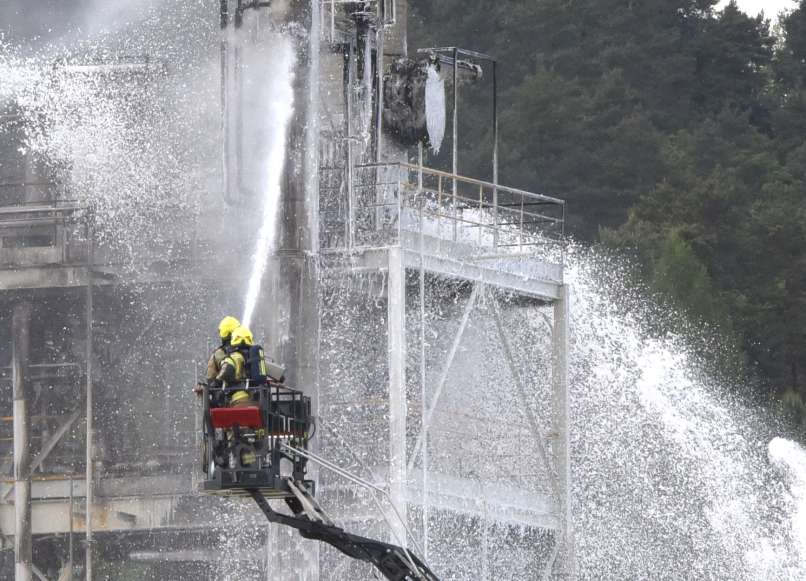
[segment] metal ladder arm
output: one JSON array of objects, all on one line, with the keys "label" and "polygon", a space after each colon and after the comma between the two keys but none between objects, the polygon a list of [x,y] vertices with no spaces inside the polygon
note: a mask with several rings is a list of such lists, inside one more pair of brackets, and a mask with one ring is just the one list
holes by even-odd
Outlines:
[{"label": "metal ladder arm", "polygon": [[[300,482],[294,483],[289,480],[290,488],[295,497],[285,499],[294,516],[276,512],[258,489],[249,489],[250,494],[269,522],[275,523],[297,529],[303,538],[325,542],[351,558],[373,564],[389,581],[440,581],[437,577],[414,555],[400,547],[349,533],[331,523],[314,498]],[[311,510],[322,520],[313,520],[307,515]]]}]

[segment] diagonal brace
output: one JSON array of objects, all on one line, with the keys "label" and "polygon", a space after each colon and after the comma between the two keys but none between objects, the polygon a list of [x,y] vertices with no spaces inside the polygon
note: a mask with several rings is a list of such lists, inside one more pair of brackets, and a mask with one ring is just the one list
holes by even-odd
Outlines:
[{"label": "diagonal brace", "polygon": [[[415,462],[422,451],[422,447],[433,417],[434,412],[438,404],[454,360],[469,321],[470,315],[476,304],[480,286],[477,282],[473,287],[471,294],[465,306],[461,322],[456,334],[443,369],[436,387],[431,404],[428,408],[423,419],[423,423],[412,454],[409,460],[408,467],[408,471],[412,470]],[[421,404],[425,407],[426,403],[424,400]]]},{"label": "diagonal brace", "polygon": [[506,360],[515,384],[530,426],[536,438],[538,446],[538,455],[541,462],[545,467],[550,477],[551,487],[556,501],[560,499],[557,483],[557,475],[549,461],[549,457],[545,444],[545,433],[538,419],[531,410],[522,379],[513,357],[509,341],[506,334],[497,299],[493,298],[492,303],[495,322]]},{"label": "diagonal brace", "polygon": [[[39,468],[81,415],[81,410],[76,410],[68,416],[65,421],[45,444],[32,463],[31,468],[32,473]],[[5,491],[0,499],[5,501],[14,489],[13,485]]]}]

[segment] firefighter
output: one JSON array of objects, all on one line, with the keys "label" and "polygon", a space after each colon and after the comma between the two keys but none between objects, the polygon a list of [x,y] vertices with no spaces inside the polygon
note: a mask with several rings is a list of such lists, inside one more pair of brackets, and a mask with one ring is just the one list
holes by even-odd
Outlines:
[{"label": "firefighter", "polygon": [[226,350],[226,356],[221,362],[219,373],[215,377],[216,382],[231,384],[245,381],[248,377],[247,360],[249,347],[253,344],[253,338],[251,332],[247,327],[239,326],[231,331],[230,343]]},{"label": "firefighter", "polygon": [[225,316],[220,322],[218,327],[221,344],[211,355],[208,361],[206,379],[208,384],[214,384],[218,382],[217,378],[221,371],[222,363],[228,355],[228,350],[231,344],[231,338],[234,331],[241,326],[239,320],[231,316]]},{"label": "firefighter", "polygon": [[247,391],[239,390],[233,394],[230,400],[228,407],[233,407],[237,408],[255,405],[253,400]]},{"label": "firefighter", "polygon": [[[221,370],[216,379],[223,384],[235,384],[244,382],[248,379],[255,379],[250,375],[249,362],[250,350],[253,344],[253,335],[248,328],[240,326],[233,330],[227,357],[222,361]],[[235,407],[249,406],[253,404],[252,398],[247,391],[237,391],[229,398],[228,407]]]}]

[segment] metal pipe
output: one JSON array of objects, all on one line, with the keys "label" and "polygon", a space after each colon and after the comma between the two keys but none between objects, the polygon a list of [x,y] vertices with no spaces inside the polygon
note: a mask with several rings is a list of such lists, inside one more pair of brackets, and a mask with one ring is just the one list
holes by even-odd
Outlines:
[{"label": "metal pipe", "polygon": [[335,17],[336,5],[335,1],[331,1],[330,22],[330,43],[335,45]]},{"label": "metal pipe", "polygon": [[348,60],[347,67],[347,83],[345,99],[346,103],[346,113],[347,177],[347,191],[348,195],[347,204],[347,217],[346,240],[348,249],[352,249],[354,244],[354,173],[353,146],[352,137],[353,95],[354,84],[356,73],[355,68],[356,64],[355,62],[356,58],[353,44],[351,42],[347,55]]},{"label": "metal pipe", "polygon": [[[422,197],[423,179],[422,169],[423,165],[424,147],[422,141],[418,145],[418,192],[420,212],[419,221],[419,246],[420,262],[419,266],[420,322],[420,371],[421,393],[421,426],[425,426],[425,412],[427,400],[426,377],[425,321],[425,275],[424,252],[424,218],[423,211],[426,200]],[[423,433],[422,464],[422,488],[423,492],[422,507],[423,547],[423,558],[428,561],[428,520],[429,516],[428,505],[428,467],[427,444],[427,433]]]},{"label": "metal pipe", "polygon": [[499,141],[497,83],[497,62],[493,59],[492,65],[493,101],[493,173],[492,180],[494,185],[493,192],[494,220],[494,247],[497,248],[499,235],[498,230],[498,202],[499,166]]},{"label": "metal pipe", "polygon": [[[453,208],[454,218],[457,218],[457,207],[458,183],[456,177],[458,174],[458,67],[457,63],[458,59],[458,49],[454,48],[453,53],[453,113],[452,136],[452,160],[453,190]],[[458,231],[458,224],[454,219],[453,230],[453,241],[457,241]]]},{"label": "metal pipe", "polygon": [[86,543],[85,554],[85,581],[92,581],[93,577],[93,526],[92,519],[93,497],[93,465],[94,457],[93,448],[94,444],[93,431],[93,393],[92,376],[93,368],[92,363],[93,351],[92,347],[93,337],[92,329],[93,307],[93,265],[94,255],[93,232],[89,223],[87,227],[89,245],[87,262],[86,311],[86,344],[85,348],[86,384],[86,455],[85,477],[86,501],[85,518]]},{"label": "metal pipe", "polygon": [[[452,75],[453,85],[453,116],[452,139],[452,173],[454,176],[458,175],[458,67],[457,63],[458,57],[458,49],[453,49],[453,71]],[[454,193],[456,193],[456,183],[454,180]]]},{"label": "metal pipe", "polygon": [[[383,73],[384,75],[384,51],[385,31],[381,22],[377,31],[376,52],[377,86],[377,101],[376,124],[376,162],[380,163],[382,159],[382,150],[383,142],[382,138],[383,126],[384,86]],[[378,10],[381,10],[380,5]]]},{"label": "metal pipe", "polygon": [[[384,87],[383,77],[384,67],[384,47],[385,33],[381,20],[380,22],[381,7],[378,6],[378,17],[380,25],[376,31],[376,109],[375,114],[376,118],[375,123],[375,157],[376,163],[380,164],[383,157],[383,123]],[[380,230],[383,219],[383,212],[379,207],[375,213],[375,226],[377,230]],[[381,182],[380,175],[380,166],[376,171],[376,184]],[[380,187],[376,193],[376,202],[386,201],[381,199]],[[367,34],[367,47],[369,47],[369,34]],[[371,66],[370,62],[366,61],[365,67]],[[367,48],[367,57],[371,53]]]},{"label": "metal pipe", "polygon": [[233,54],[234,61],[233,66],[233,84],[235,92],[235,132],[236,137],[235,146],[235,162],[236,182],[238,190],[237,195],[240,201],[244,196],[245,188],[243,182],[243,151],[244,129],[244,120],[243,116],[244,104],[243,89],[244,85],[243,72],[241,64],[241,43],[243,36],[236,38]]},{"label": "metal pipe", "polygon": [[24,302],[15,306],[13,314],[12,385],[14,405],[13,410],[13,420],[14,440],[13,444],[15,495],[15,581],[31,581],[33,572],[32,553],[31,480],[30,418],[28,404],[28,368],[30,348],[30,331],[31,309],[30,303]]},{"label": "metal pipe", "polygon": [[229,0],[220,0],[220,24],[221,30],[220,53],[220,77],[221,81],[220,94],[220,101],[221,111],[220,126],[222,141],[222,193],[225,201],[229,204],[234,204],[234,200],[230,196],[230,181],[229,170],[230,160],[229,109],[229,97],[228,93],[229,83],[229,24],[230,20],[228,8]]},{"label": "metal pipe", "polygon": [[72,581],[73,577],[74,563],[74,527],[73,523],[74,507],[74,482],[72,476],[70,479],[69,502],[69,520],[68,557],[68,572],[65,581]]}]

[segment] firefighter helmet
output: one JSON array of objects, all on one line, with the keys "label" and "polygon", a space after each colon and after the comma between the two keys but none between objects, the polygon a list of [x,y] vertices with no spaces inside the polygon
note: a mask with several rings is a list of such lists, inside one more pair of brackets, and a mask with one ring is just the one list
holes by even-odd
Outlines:
[{"label": "firefighter helmet", "polygon": [[251,399],[251,397],[247,391],[240,390],[235,392],[231,397],[229,406],[235,407],[242,406],[248,403]]},{"label": "firefighter helmet", "polygon": [[231,344],[234,346],[238,346],[242,345],[249,346],[253,344],[253,336],[251,331],[246,327],[240,326],[235,329],[232,332]]},{"label": "firefighter helmet", "polygon": [[238,328],[240,324],[239,320],[234,317],[230,316],[225,316],[220,322],[218,327],[220,338],[225,339],[232,334],[234,330]]}]

